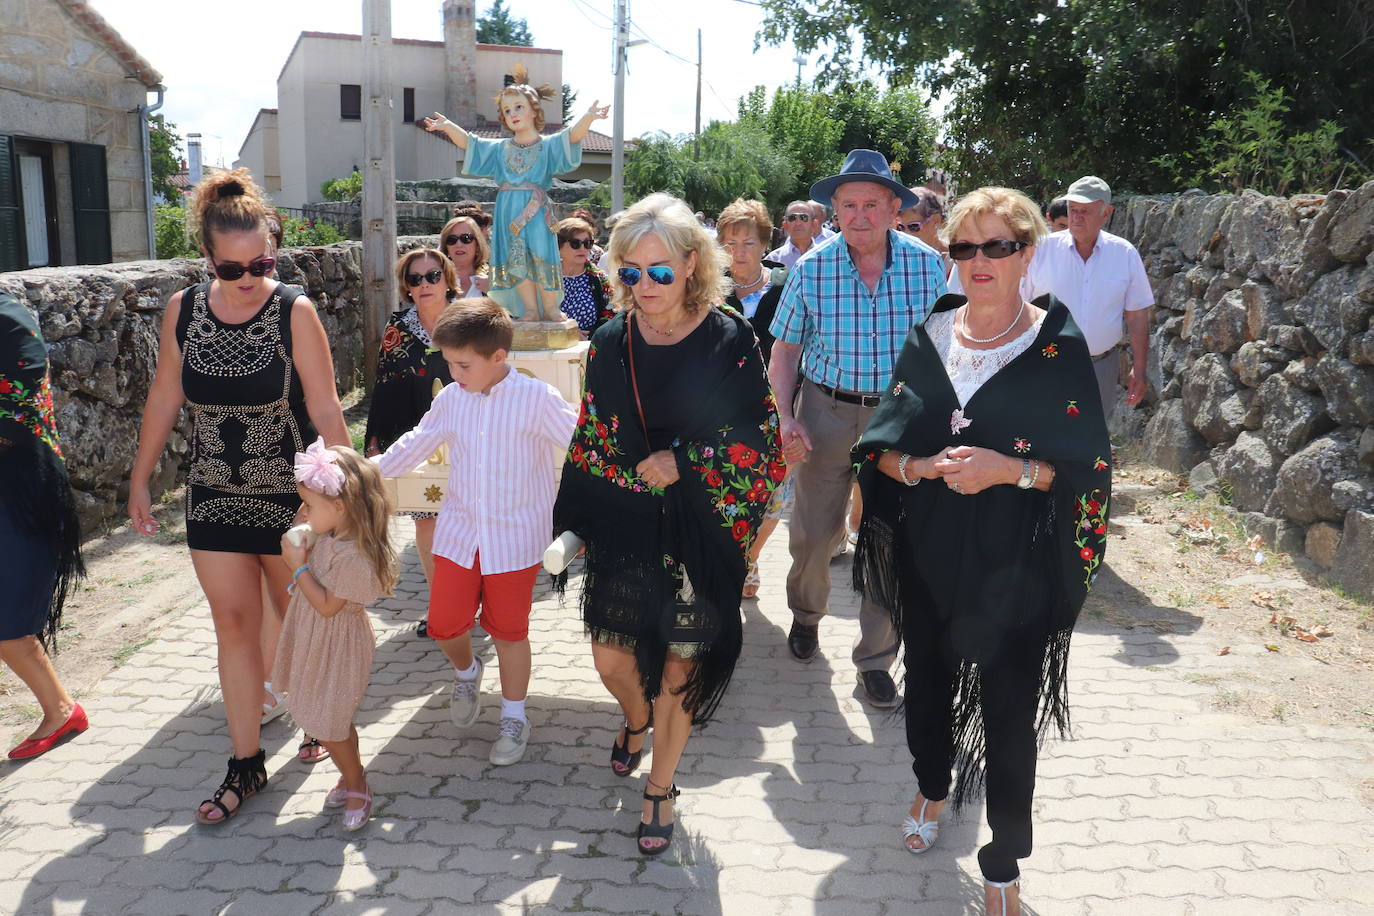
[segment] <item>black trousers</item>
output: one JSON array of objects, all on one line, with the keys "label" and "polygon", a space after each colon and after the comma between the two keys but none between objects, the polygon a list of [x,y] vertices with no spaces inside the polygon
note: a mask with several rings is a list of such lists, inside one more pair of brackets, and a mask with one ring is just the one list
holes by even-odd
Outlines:
[{"label": "black trousers", "polygon": [[[986,814],[993,840],[979,850],[978,860],[985,881],[1010,881],[1019,877],[1018,859],[1027,857],[1032,851],[1031,813],[1037,753],[1035,719],[1044,646],[1015,654],[1004,663],[981,667],[978,672],[981,717],[985,736]],[[905,715],[908,745],[921,794],[932,802],[947,799],[951,784],[951,767],[955,758],[954,725],[955,684],[959,661],[943,641],[918,634],[907,626],[905,663],[906,667]]]}]

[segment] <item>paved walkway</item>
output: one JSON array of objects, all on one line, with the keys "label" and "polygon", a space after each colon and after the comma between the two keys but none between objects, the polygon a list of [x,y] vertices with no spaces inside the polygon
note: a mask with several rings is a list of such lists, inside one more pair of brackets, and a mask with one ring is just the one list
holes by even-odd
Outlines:
[{"label": "paved walkway", "polygon": [[[988,839],[980,807],[944,827],[938,848],[918,859],[902,851],[896,829],[915,790],[900,722],[859,702],[849,655],[858,603],[846,587],[849,559],[835,561],[835,617],[822,628],[822,653],[809,665],[796,664],[784,646],[789,618],[780,588],[787,561],[783,529],[765,552],[763,600],[745,603],[746,652],[719,721],[691,741],[681,774],[681,825],[672,850],[660,860],[641,860],[632,842],[641,780],[617,780],[605,764],[617,717],[591,666],[574,607],[542,594],[533,614],[536,674],[530,701],[534,743],[522,764],[498,769],[486,763],[497,711],[490,697],[480,724],[460,739],[446,716],[447,673],[441,655],[413,634],[424,588],[411,552],[399,593],[374,611],[379,640],[374,677],[359,725],[378,805],[371,825],[345,836],[320,801],[336,777],[330,764],[306,767],[293,758],[297,736],[286,719],[265,729],[271,783],[235,820],[218,830],[194,826],[191,811],[222,775],[227,749],[207,609],[188,612],[83,698],[94,727],[79,739],[24,765],[0,764],[0,913],[391,914],[578,912],[773,914],[980,913],[981,892],[974,853]],[[1263,723],[1211,710],[1212,689],[1184,675],[1247,662],[1182,638],[1088,624],[1075,640],[1073,662],[1076,741],[1051,743],[1042,756],[1036,805],[1036,852],[1024,865],[1028,914],[1374,914],[1374,735],[1367,731]]]}]

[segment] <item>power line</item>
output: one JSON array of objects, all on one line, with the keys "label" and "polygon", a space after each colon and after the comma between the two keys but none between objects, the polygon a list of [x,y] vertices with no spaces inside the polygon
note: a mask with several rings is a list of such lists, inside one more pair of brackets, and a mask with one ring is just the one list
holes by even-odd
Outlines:
[{"label": "power line", "polygon": [[604,17],[604,14],[592,7],[583,0],[574,0],[574,6],[582,17],[591,25],[596,28],[606,31],[611,31],[613,27],[609,22],[605,23],[598,23],[586,14],[588,10]]}]

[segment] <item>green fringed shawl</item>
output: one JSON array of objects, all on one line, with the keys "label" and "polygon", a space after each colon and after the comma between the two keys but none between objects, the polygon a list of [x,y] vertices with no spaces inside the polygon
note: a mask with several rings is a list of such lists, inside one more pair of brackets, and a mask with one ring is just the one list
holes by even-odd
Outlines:
[{"label": "green fringed shawl", "polygon": [[[1069,727],[1066,672],[1071,631],[1104,557],[1111,480],[1110,445],[1088,348],[1065,305],[1046,295],[1034,303],[1047,311],[1034,343],[976,391],[958,417],[959,403],[937,350],[921,325],[910,331],[890,386],[853,453],[866,508],[854,565],[854,586],[891,611],[900,639],[938,640],[944,653],[957,659],[955,731],[956,806],[980,787],[984,744],[978,701],[978,668],[1043,653],[1039,734],[1052,722],[1064,733]],[[980,446],[1011,456],[1045,460],[1055,467],[1055,480],[1049,493],[1001,484],[971,496],[954,493],[937,478],[909,488],[877,470],[877,457],[888,449],[922,457],[959,445]],[[951,293],[936,302],[935,313],[957,308],[967,300]]]},{"label": "green fringed shawl", "polygon": [[717,364],[698,366],[680,382],[700,394],[698,411],[673,444],[680,481],[664,489],[648,487],[634,469],[649,453],[631,389],[627,355],[627,314],[617,314],[591,336],[579,419],[564,465],[554,516],[554,532],[573,531],[588,545],[581,607],[593,639],[606,638],[593,621],[607,617],[638,622],[634,649],[645,697],[652,702],[659,692],[671,635],[680,607],[675,602],[677,576],[685,575],[694,596],[694,613],[706,619],[706,642],[693,656],[693,672],[682,691],[683,703],[697,725],[707,723],[727,688],[742,645],[740,599],[747,568],[746,559],[775,486],[786,474],[777,436],[778,418],[754,333],[745,319],[733,311],[717,307],[728,328]]}]

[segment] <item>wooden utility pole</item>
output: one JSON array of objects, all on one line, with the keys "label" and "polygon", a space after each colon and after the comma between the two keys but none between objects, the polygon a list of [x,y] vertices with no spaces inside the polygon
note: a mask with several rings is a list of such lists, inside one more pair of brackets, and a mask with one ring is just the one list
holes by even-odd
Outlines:
[{"label": "wooden utility pole", "polygon": [[700,161],[701,106],[702,96],[702,31],[698,28],[698,51],[697,74],[695,109],[694,150],[693,156],[694,160]]},{"label": "wooden utility pole", "polygon": [[397,304],[399,294],[393,268],[397,252],[392,89],[391,82],[391,0],[363,0],[363,38],[365,63],[362,122],[364,138],[363,190],[361,203],[363,231],[362,250],[364,291],[363,314],[363,339],[366,385],[370,391],[376,379],[377,356],[387,317]]}]

